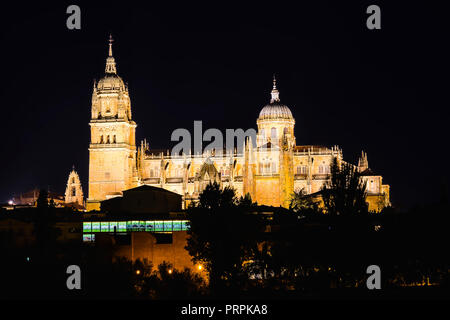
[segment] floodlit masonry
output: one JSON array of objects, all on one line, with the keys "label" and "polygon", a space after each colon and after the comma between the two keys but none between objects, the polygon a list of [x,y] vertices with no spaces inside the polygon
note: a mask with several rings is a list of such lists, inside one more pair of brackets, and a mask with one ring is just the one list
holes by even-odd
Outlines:
[{"label": "floodlit masonry", "polygon": [[[91,139],[89,149],[89,195],[87,201],[87,210],[100,209],[100,201],[121,195],[122,191],[142,185],[160,187],[182,195],[184,208],[198,200],[199,195],[208,183],[215,181],[222,185],[235,188],[237,197],[248,193],[257,204],[288,207],[294,191],[303,191],[306,195],[318,192],[330,180],[330,166],[335,156],[339,162],[344,162],[342,150],[336,146],[331,147],[307,145],[297,145],[294,133],[295,120],[289,107],[281,103],[279,91],[274,78],[270,102],[262,108],[257,119],[257,128],[256,141],[246,140],[244,147],[218,154],[213,151],[194,154],[172,155],[168,151],[152,150],[146,141],[142,141],[137,149],[135,141],[136,123],[132,120],[131,105],[128,87],[117,73],[116,63],[112,53],[112,42],[110,42],[104,77],[93,85],[91,120]],[[367,199],[369,210],[378,211],[389,204],[389,185],[383,184],[381,175],[375,174],[368,166],[367,156],[364,152],[359,161],[357,168],[367,182]]]}]

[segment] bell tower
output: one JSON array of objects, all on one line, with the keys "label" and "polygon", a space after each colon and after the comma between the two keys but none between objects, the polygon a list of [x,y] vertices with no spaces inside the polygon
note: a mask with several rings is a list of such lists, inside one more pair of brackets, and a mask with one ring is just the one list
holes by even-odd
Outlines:
[{"label": "bell tower", "polygon": [[82,187],[80,179],[78,173],[76,172],[74,167],[73,167],[68,179],[65,194],[65,203],[68,204],[74,204],[79,207],[84,207],[84,203]]},{"label": "bell tower", "polygon": [[128,88],[117,73],[116,63],[112,51],[112,39],[110,35],[108,55],[106,62],[105,75],[98,83],[94,82],[92,98],[91,119],[90,123],[91,135],[89,150],[89,195],[87,201],[87,210],[98,210],[100,206],[100,201],[121,195],[123,190],[137,186],[138,181],[137,177],[136,162],[135,130],[138,125],[132,120],[131,105]]}]

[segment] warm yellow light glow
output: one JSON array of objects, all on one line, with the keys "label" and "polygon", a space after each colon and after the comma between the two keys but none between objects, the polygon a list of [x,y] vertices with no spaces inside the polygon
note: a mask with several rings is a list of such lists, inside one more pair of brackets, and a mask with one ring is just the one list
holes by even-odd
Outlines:
[{"label": "warm yellow light glow", "polygon": [[136,274],[139,275],[140,274],[140,270],[136,270]]},{"label": "warm yellow light glow", "polygon": [[198,265],[198,270],[202,270],[202,265]]},{"label": "warm yellow light glow", "polygon": [[168,272],[170,274],[172,274],[173,270],[172,272],[172,269],[169,269]]}]

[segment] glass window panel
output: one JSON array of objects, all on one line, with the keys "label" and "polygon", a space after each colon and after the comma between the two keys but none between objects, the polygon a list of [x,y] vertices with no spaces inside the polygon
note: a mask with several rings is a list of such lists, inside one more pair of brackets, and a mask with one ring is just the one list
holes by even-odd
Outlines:
[{"label": "glass window panel", "polygon": [[116,228],[116,232],[118,231],[117,222],[109,222],[109,228],[110,232],[114,232],[114,228]]},{"label": "glass window panel", "polygon": [[127,227],[127,231],[132,231],[133,222],[131,221],[127,221],[126,223]]},{"label": "glass window panel", "polygon": [[109,222],[101,222],[101,232],[109,232]]},{"label": "glass window panel", "polygon": [[90,242],[95,241],[95,234],[84,234],[83,237],[83,242]]},{"label": "glass window panel", "polygon": [[155,221],[155,226],[154,231],[158,232],[163,231],[164,231],[164,221]]},{"label": "glass window panel", "polygon": [[127,222],[123,221],[119,222],[118,223],[118,232],[126,232],[127,230]]},{"label": "glass window panel", "polygon": [[139,231],[139,227],[140,223],[139,221],[132,221],[132,230],[135,231]]},{"label": "glass window panel", "polygon": [[173,231],[181,231],[182,229],[182,225],[181,221],[173,221]]},{"label": "glass window panel", "polygon": [[154,221],[146,221],[145,230],[148,231],[153,231],[154,229]]},{"label": "glass window panel", "polygon": [[92,222],[92,232],[100,232],[100,222]]},{"label": "glass window panel", "polygon": [[164,231],[172,231],[172,221],[164,221]]},{"label": "glass window panel", "polygon": [[87,233],[91,232],[92,223],[90,222],[83,222],[83,232]]}]

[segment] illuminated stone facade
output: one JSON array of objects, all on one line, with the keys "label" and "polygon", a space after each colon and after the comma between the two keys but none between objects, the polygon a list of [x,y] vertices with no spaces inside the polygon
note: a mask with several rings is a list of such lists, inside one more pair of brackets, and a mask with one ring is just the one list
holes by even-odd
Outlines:
[{"label": "illuminated stone facade", "polygon": [[80,179],[78,173],[73,169],[70,173],[68,179],[65,194],[65,203],[68,204],[74,204],[78,207],[84,207],[84,201],[82,187]]},{"label": "illuminated stone facade", "polygon": [[94,83],[90,124],[91,132],[91,138],[89,150],[89,192],[87,203],[87,210],[100,209],[99,201],[120,195],[123,190],[138,186],[136,166],[136,156],[135,135],[136,123],[132,121],[131,106],[128,88],[117,74],[115,59],[112,54],[112,41],[110,38],[109,53],[106,64],[105,75],[98,83]]},{"label": "illuminated stone facade", "polygon": [[[257,120],[258,130],[255,143],[248,138],[242,150],[231,150],[218,154],[213,151],[196,154],[174,156],[169,154],[151,149],[146,141],[142,141],[136,155],[134,136],[136,125],[131,119],[130,98],[121,78],[117,75],[110,42],[110,49],[106,70],[106,75],[94,88],[92,104],[89,186],[88,204],[118,195],[123,190],[143,184],[164,188],[182,195],[184,207],[196,199],[209,181],[217,181],[223,186],[234,187],[238,196],[249,194],[257,204],[288,207],[293,192],[303,190],[307,195],[321,190],[330,177],[330,165],[335,156],[339,161],[344,161],[341,149],[336,146],[330,148],[319,146],[297,146],[294,134],[295,120],[289,108],[280,102],[279,92],[274,79],[270,102],[261,111]],[[370,210],[377,210],[389,204],[389,186],[382,184],[382,177],[371,172],[367,165],[367,155],[364,163],[361,159],[359,168],[368,182],[368,201]]]}]

